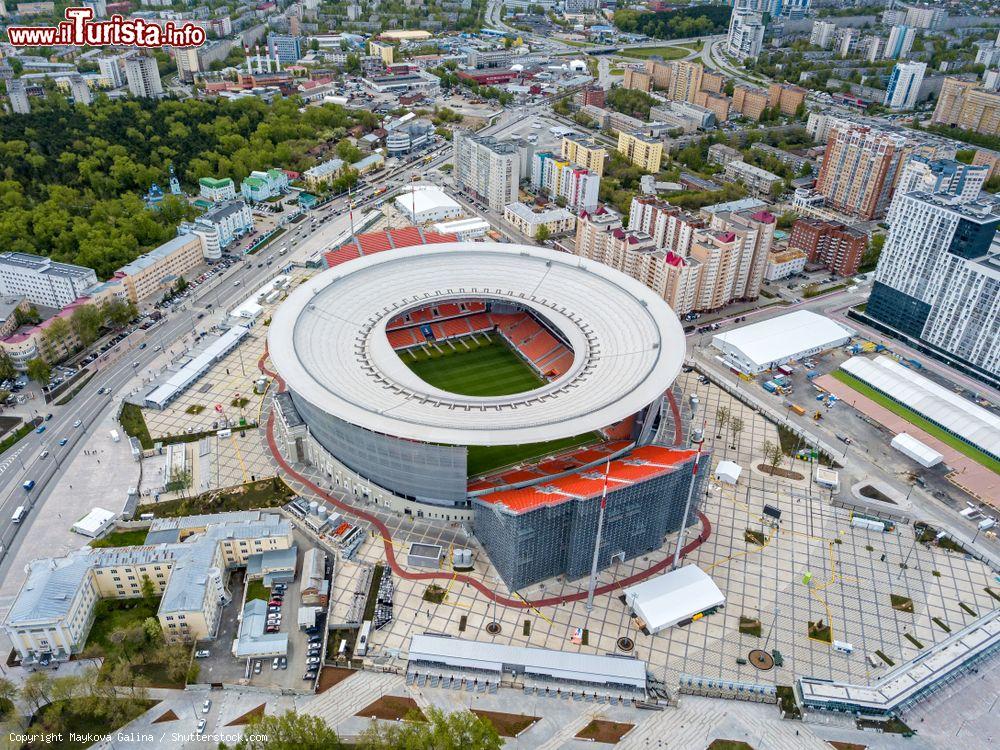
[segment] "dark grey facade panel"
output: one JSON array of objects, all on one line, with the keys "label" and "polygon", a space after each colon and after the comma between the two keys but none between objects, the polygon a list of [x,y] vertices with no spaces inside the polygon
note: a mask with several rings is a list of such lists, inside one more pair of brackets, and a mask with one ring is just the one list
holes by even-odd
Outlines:
[{"label": "dark grey facade panel", "polygon": [[[476,536],[483,544],[503,580],[511,590],[518,590],[560,574],[576,580],[590,574],[599,513],[599,499],[569,501],[519,514],[512,514],[480,500],[475,500],[474,527]],[[628,560],[658,549],[663,543],[664,537],[680,528],[690,483],[693,458],[668,474],[609,492],[598,562],[600,569],[608,567],[616,554]],[[709,454],[702,454],[688,525],[697,522],[695,511],[699,507],[710,462]]]},{"label": "dark grey facade panel", "polygon": [[325,449],[353,471],[377,485],[395,494],[431,504],[450,507],[466,505],[467,485],[467,451],[466,447],[439,445],[405,440],[373,432],[323,412],[291,391],[291,398],[298,412],[309,427],[311,434]]},{"label": "dark grey facade panel", "polygon": [[877,281],[873,285],[871,294],[866,307],[867,315],[911,337],[922,338],[924,328],[931,310],[931,305]]}]

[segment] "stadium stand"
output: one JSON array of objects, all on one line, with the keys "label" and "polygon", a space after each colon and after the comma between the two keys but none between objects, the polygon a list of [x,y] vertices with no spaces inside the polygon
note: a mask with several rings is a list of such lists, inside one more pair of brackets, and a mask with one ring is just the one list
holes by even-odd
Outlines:
[{"label": "stadium stand", "polygon": [[360,234],[324,255],[328,268],[332,268],[354,259],[391,249],[457,241],[457,236],[449,234],[442,234],[426,231],[418,227],[408,227],[400,229],[392,229]]},{"label": "stadium stand", "polygon": [[496,488],[564,473],[612,455],[626,448],[632,443],[628,440],[616,440],[609,442],[577,449],[547,457],[536,464],[530,464],[477,478],[468,484],[468,492]]}]

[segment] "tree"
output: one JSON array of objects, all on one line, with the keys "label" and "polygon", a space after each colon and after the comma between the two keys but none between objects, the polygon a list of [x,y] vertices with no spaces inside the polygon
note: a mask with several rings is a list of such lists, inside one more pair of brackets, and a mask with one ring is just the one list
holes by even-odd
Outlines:
[{"label": "tree", "polygon": [[417,721],[383,725],[373,722],[359,738],[357,745],[361,750],[395,750],[400,747],[415,750],[501,750],[503,741],[491,723],[469,711],[458,711],[447,714],[437,708],[433,707],[424,711],[427,721],[423,722]]},{"label": "tree", "polygon": [[143,575],[140,586],[141,596],[147,600],[152,599],[155,595],[155,587],[151,578],[147,575]]},{"label": "tree", "polygon": [[49,359],[56,359],[57,353],[61,352],[66,340],[72,335],[73,331],[71,325],[64,317],[52,317],[47,326],[43,331],[41,336],[43,348],[47,353]]},{"label": "tree", "polygon": [[784,454],[780,446],[772,443],[766,440],[762,449],[764,461],[771,468],[772,474],[779,464],[780,464]]},{"label": "tree", "polygon": [[730,447],[735,450],[738,444],[738,437],[744,426],[743,420],[739,417],[730,417],[729,426],[732,433],[733,443]]},{"label": "tree", "polygon": [[537,228],[534,239],[539,243],[544,243],[550,236],[550,231],[547,225],[542,224]]},{"label": "tree", "polygon": [[721,439],[723,430],[727,424],[731,413],[730,409],[726,407],[719,407],[716,412],[716,423],[717,439]]},{"label": "tree", "polygon": [[28,377],[40,384],[44,386],[48,385],[51,379],[51,366],[43,358],[37,357],[28,361],[26,365]]},{"label": "tree", "polygon": [[85,304],[76,308],[70,318],[70,326],[84,347],[88,346],[98,338],[100,329],[104,321],[104,317],[101,310],[92,304]]},{"label": "tree", "polygon": [[18,695],[18,687],[9,679],[0,677],[0,719],[4,719],[10,714],[14,707],[14,702]]},{"label": "tree", "polygon": [[235,746],[237,750],[342,750],[343,746],[337,734],[321,718],[289,711],[279,716],[256,716],[248,722],[243,736]]},{"label": "tree", "polygon": [[356,74],[361,72],[360,57],[356,54],[351,53],[346,56],[345,71],[350,74]]},{"label": "tree", "polygon": [[120,328],[130,322],[137,314],[136,306],[133,303],[118,299],[109,299],[103,306],[102,310],[105,317],[109,324],[116,328]]},{"label": "tree", "polygon": [[17,372],[12,360],[5,350],[0,350],[0,380],[12,380],[17,376]]},{"label": "tree", "polygon": [[32,709],[36,713],[42,706],[49,702],[52,687],[51,678],[48,672],[42,671],[37,672],[32,672],[25,680],[21,688],[21,696]]},{"label": "tree", "polygon": [[188,288],[189,284],[183,275],[179,276],[174,285],[174,290],[177,294],[181,294]]},{"label": "tree", "polygon": [[555,198],[555,202],[557,206],[561,207],[565,207],[568,202],[565,196],[560,195]]}]

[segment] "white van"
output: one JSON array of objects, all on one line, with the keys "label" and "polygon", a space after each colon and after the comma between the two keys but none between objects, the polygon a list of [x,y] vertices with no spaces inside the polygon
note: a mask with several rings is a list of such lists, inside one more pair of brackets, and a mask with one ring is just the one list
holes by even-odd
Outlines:
[{"label": "white van", "polygon": [[116,443],[120,441],[120,436],[117,430],[113,429],[109,432],[111,440]]},{"label": "white van", "polygon": [[853,645],[849,643],[841,641],[834,640],[832,645],[833,645],[834,650],[847,654],[853,653]]},{"label": "white van", "polygon": [[18,506],[15,510],[12,516],[12,523],[20,523],[25,517],[27,513],[27,509],[23,506]]}]

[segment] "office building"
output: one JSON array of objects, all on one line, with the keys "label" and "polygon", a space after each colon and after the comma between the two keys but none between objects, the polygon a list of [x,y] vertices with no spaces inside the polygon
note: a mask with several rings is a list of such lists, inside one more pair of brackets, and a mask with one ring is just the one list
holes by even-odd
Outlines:
[{"label": "office building", "polygon": [[809,43],[814,46],[817,46],[823,49],[828,49],[832,44],[837,27],[835,23],[818,20],[813,23],[810,35]]},{"label": "office building", "polygon": [[76,265],[55,262],[45,257],[17,252],[0,252],[0,295],[24,297],[34,304],[57,309],[63,308],[84,295],[91,288],[98,284],[97,276],[92,269]]},{"label": "office building", "polygon": [[279,169],[273,168],[266,171],[254,171],[241,182],[241,194],[244,199],[253,202],[263,201],[282,194],[288,190],[289,181],[286,173]]},{"label": "office building", "polygon": [[852,276],[857,272],[869,239],[866,234],[837,222],[832,222],[809,218],[796,220],[791,232],[788,246],[790,250],[800,250],[806,254],[810,263],[820,265],[831,272],[843,276]]},{"label": "office building", "polygon": [[393,45],[380,42],[376,40],[369,40],[368,47],[369,56],[370,55],[380,58],[385,65],[389,66],[394,64],[394,56],[395,48]]},{"label": "office building", "polygon": [[990,167],[973,159],[973,164],[965,164],[952,159],[935,159],[919,154],[915,154],[905,161],[895,190],[895,194],[906,194],[912,192],[920,192],[934,195],[945,194],[956,197],[962,202],[968,202],[977,198],[989,176]]},{"label": "office building", "polygon": [[301,38],[293,35],[270,33],[267,37],[267,42],[266,44],[270,57],[284,64],[289,64],[297,62],[302,56],[302,51]]},{"label": "office building", "polygon": [[890,77],[888,84],[884,102],[889,108],[899,110],[909,110],[915,108],[920,87],[922,83],[926,69],[926,62],[901,62],[896,64]]},{"label": "office building", "polygon": [[881,218],[888,208],[906,142],[904,135],[877,129],[843,120],[838,120],[831,124],[822,167],[816,182],[816,191],[823,196],[828,206],[838,211],[867,220]]},{"label": "office building", "polygon": [[86,547],[61,557],[37,559],[28,564],[26,580],[15,597],[3,626],[24,666],[67,661],[84,649],[94,618],[94,611],[100,599],[135,599],[143,596],[143,587],[149,584],[160,599],[157,617],[167,643],[212,639],[216,637],[222,608],[235,598],[228,581],[232,570],[246,566],[252,555],[295,548],[290,523],[279,515],[257,511],[240,511],[213,515],[154,520],[144,545],[102,549]]},{"label": "office building", "polygon": [[1000,220],[1000,199],[984,193],[977,198],[966,202],[951,196],[911,193],[897,195],[887,218],[888,234],[875,274],[875,281],[865,312],[865,316],[970,373],[997,385],[1000,381],[1000,248],[993,243]]},{"label": "office building", "polygon": [[905,58],[910,54],[916,34],[916,29],[912,27],[904,25],[895,25],[891,29],[887,40],[884,47],[883,56],[887,59],[901,59]]},{"label": "office building", "polygon": [[515,143],[501,142],[490,136],[478,136],[469,132],[456,130],[453,137],[454,187],[468,192],[486,204],[491,211],[502,215],[505,206],[517,201],[519,184],[521,179],[519,154]]},{"label": "office building", "polygon": [[617,150],[624,158],[644,171],[650,173],[659,173],[663,152],[663,142],[654,138],[636,133],[619,132]]},{"label": "office building", "polygon": [[124,266],[116,271],[114,277],[125,288],[128,299],[136,304],[154,296],[161,296],[176,283],[177,279],[187,274],[205,260],[203,239],[197,235],[189,234],[175,237]]},{"label": "office building", "polygon": [[748,10],[741,0],[737,0],[731,18],[728,32],[726,49],[730,55],[738,60],[754,59],[759,55],[762,48],[765,28],[761,14]]},{"label": "office building", "polygon": [[232,179],[228,178],[217,179],[209,177],[204,177],[199,179],[199,194],[201,198],[213,202],[220,202],[235,199],[236,195],[235,185]]},{"label": "office building", "polygon": [[948,77],[944,79],[932,119],[932,123],[955,126],[987,135],[1000,135],[1000,93],[988,90],[977,82]]},{"label": "office building", "polygon": [[206,260],[213,261],[220,259],[224,250],[236,240],[254,229],[254,221],[251,209],[243,200],[232,200],[214,206],[193,221],[182,223],[178,229],[180,234],[198,234],[203,240],[203,255]]},{"label": "office building", "polygon": [[132,53],[125,56],[125,74],[130,93],[137,98],[157,98],[163,95],[163,90],[156,60],[154,57],[140,53]]},{"label": "office building", "polygon": [[101,80],[102,85],[109,88],[119,88],[125,85],[125,80],[122,67],[122,56],[115,56],[105,57],[103,56],[98,58],[98,63]]},{"label": "office building", "polygon": [[561,153],[563,158],[584,168],[594,173],[599,177],[603,176],[604,163],[607,158],[607,149],[593,140],[582,136],[574,135],[567,135],[562,138],[561,145]]},{"label": "office building", "polygon": [[466,62],[468,66],[477,69],[510,69],[513,59],[513,49],[499,48],[497,49],[471,49],[467,50]]},{"label": "office building", "polygon": [[30,114],[31,108],[26,88],[23,82],[19,79],[11,79],[7,81],[7,93],[11,111],[15,114]]},{"label": "office building", "polygon": [[552,208],[540,209],[518,202],[506,205],[504,212],[504,219],[519,232],[530,238],[536,238],[540,229],[544,227],[550,237],[573,231],[577,218],[570,212],[564,208]]}]

